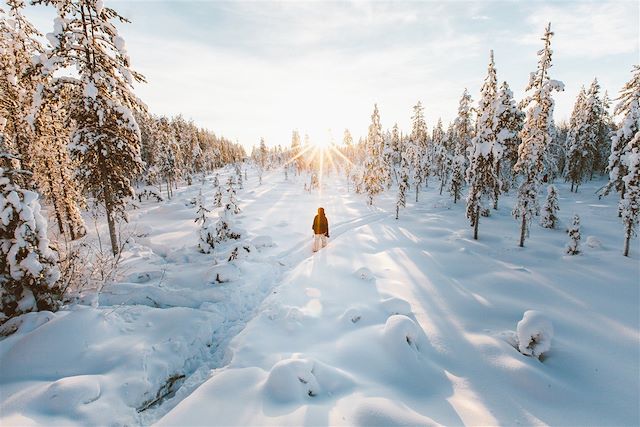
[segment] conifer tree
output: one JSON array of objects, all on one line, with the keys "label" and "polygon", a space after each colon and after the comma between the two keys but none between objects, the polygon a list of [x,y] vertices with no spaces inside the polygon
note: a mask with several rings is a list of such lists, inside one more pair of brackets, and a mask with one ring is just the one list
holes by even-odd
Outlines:
[{"label": "conifer tree", "polygon": [[236,190],[235,192],[233,177],[229,176],[227,183],[227,189],[226,189],[228,200],[226,206],[225,204],[225,209],[233,212],[233,214],[237,214],[241,212],[241,210],[238,204],[236,197]]},{"label": "conifer tree", "polygon": [[467,199],[466,217],[470,220],[470,225],[474,227],[474,239],[478,239],[478,230],[479,220],[482,209],[486,208],[484,200],[493,198],[495,203],[499,186],[496,164],[502,153],[502,147],[497,142],[495,133],[496,119],[495,109],[497,85],[493,55],[493,51],[491,51],[487,77],[481,89],[481,98],[479,102],[479,115],[476,135],[473,139],[470,151],[470,165],[466,172],[466,176],[469,187]]},{"label": "conifer tree", "polygon": [[414,113],[412,117],[412,130],[410,138],[411,143],[410,152],[411,165],[413,170],[413,183],[416,193],[416,202],[418,202],[418,197],[421,186],[423,182],[427,185],[429,175],[428,166],[426,163],[426,153],[428,145],[428,139],[427,126],[424,117],[423,107],[420,101],[413,107]]},{"label": "conifer tree", "polygon": [[195,221],[200,225],[199,234],[199,240],[198,247],[201,253],[209,254],[215,247],[215,236],[213,228],[209,218],[207,214],[210,212],[205,206],[204,200],[201,191],[196,201],[197,205],[197,215]]},{"label": "conifer tree", "polygon": [[619,207],[625,232],[624,248],[623,255],[628,257],[631,238],[637,235],[637,229],[640,218],[640,132],[636,132],[632,140],[628,143],[626,151],[628,153],[626,157],[627,169],[627,173],[623,178],[626,190],[624,196],[619,203]]},{"label": "conifer tree", "polygon": [[439,178],[441,183],[440,188],[440,195],[448,178],[448,175],[450,158],[449,157],[445,139],[445,135],[441,119],[438,119],[437,123],[432,132],[431,146],[433,151],[433,161],[432,165],[435,173]]},{"label": "conifer tree", "polygon": [[639,138],[640,128],[640,64],[633,67],[631,80],[627,82],[620,92],[619,101],[615,109],[615,114],[622,117],[622,124],[612,137],[611,148],[608,165],[609,177],[609,181],[604,191],[604,195],[608,194],[612,188],[620,194],[619,212],[619,216],[623,217],[623,204],[628,188],[626,177],[630,173],[629,168],[630,155]]},{"label": "conifer tree", "polygon": [[[397,123],[395,123],[392,129],[391,136],[391,141],[392,161],[393,165],[400,166],[401,162],[402,150],[402,144],[400,132]],[[395,167],[394,172],[395,174]]]},{"label": "conifer tree", "polygon": [[67,126],[69,120],[67,110],[64,106],[70,95],[68,90],[64,89],[57,91],[57,97],[45,88],[41,93],[44,100],[43,107],[39,109],[39,114],[33,114],[32,119],[35,138],[32,145],[33,156],[32,161],[35,179],[42,194],[51,203],[58,225],[59,232],[74,240],[86,234],[84,221],[80,212],[79,206],[84,204],[84,200],[79,193],[76,182],[72,176],[72,166],[67,149],[70,133]]},{"label": "conifer tree", "polygon": [[399,210],[406,207],[406,192],[409,188],[409,165],[408,160],[406,155],[401,154],[401,162],[399,174],[398,185],[398,193],[396,205],[396,219],[400,218],[399,217]]},{"label": "conifer tree", "polygon": [[[30,311],[47,310],[55,311],[59,306],[63,291],[59,286],[60,272],[57,264],[58,258],[50,246],[47,236],[47,221],[42,215],[37,193],[24,189],[18,184],[20,175],[25,175],[24,171],[0,166],[0,240],[0,324],[13,317]],[[14,160],[13,156],[5,152],[0,152],[0,160]]]},{"label": "conifer tree", "polygon": [[590,150],[588,138],[588,125],[586,115],[586,93],[584,87],[582,87],[577,97],[570,120],[566,145],[568,149],[567,156],[567,177],[571,183],[571,191],[577,191],[578,187],[582,182],[584,175],[586,174],[589,160]]},{"label": "conifer tree", "polygon": [[560,91],[564,89],[564,83],[550,79],[549,72],[552,57],[551,42],[551,24],[547,25],[543,38],[544,48],[538,52],[539,57],[537,71],[531,74],[527,89],[528,93],[521,105],[527,108],[525,122],[520,135],[522,141],[518,148],[518,161],[515,166],[515,171],[523,177],[518,193],[518,200],[513,212],[514,217],[521,220],[519,246],[523,246],[532,217],[538,214],[539,207],[538,200],[538,188],[543,175],[545,154],[552,139],[551,131],[554,102],[551,93],[555,90]]},{"label": "conifer tree", "polygon": [[515,176],[513,169],[517,161],[518,155],[518,146],[520,142],[519,133],[522,129],[524,114],[518,109],[509,86],[506,81],[502,83],[497,95],[496,116],[496,136],[497,140],[502,146],[504,152],[498,168],[501,178],[503,191],[506,191],[515,184]]},{"label": "conifer tree", "polygon": [[605,125],[603,121],[605,118],[602,101],[600,94],[600,85],[595,77],[587,94],[584,106],[584,118],[586,127],[584,137],[585,141],[585,145],[588,150],[588,168],[589,178],[592,179],[595,172],[598,171],[599,165],[604,162],[600,157],[601,149],[600,144],[607,145],[608,143],[606,136],[602,141],[602,132]]},{"label": "conifer tree", "polygon": [[581,239],[580,230],[580,219],[578,215],[574,214],[572,223],[571,227],[567,231],[569,238],[569,242],[566,248],[566,253],[570,255],[574,255],[580,253],[579,243]]},{"label": "conifer tree", "polygon": [[384,190],[385,172],[382,153],[384,143],[377,104],[376,103],[371,117],[372,121],[366,142],[366,158],[364,166],[364,190],[367,194],[369,205],[373,205],[374,197]]},{"label": "conifer tree", "polygon": [[135,195],[130,181],[142,172],[143,164],[140,155],[140,130],[133,114],[133,110],[145,110],[144,105],[133,95],[133,82],[144,82],[143,76],[130,68],[130,61],[123,38],[119,35],[112,21],[128,22],[114,10],[104,6],[101,1],[87,0],[36,0],[37,3],[53,4],[59,13],[55,21],[54,32],[46,35],[53,47],[42,66],[50,75],[67,67],[75,67],[78,77],[56,78],[59,82],[71,84],[78,88],[82,94],[70,106],[71,117],[75,120],[76,126],[69,149],[78,166],[77,178],[85,191],[92,193],[105,207],[113,255],[119,252],[115,223],[118,215],[123,215],[126,199]]},{"label": "conifer tree", "polygon": [[553,185],[549,185],[547,188],[547,197],[543,205],[542,210],[542,214],[540,222],[541,226],[545,228],[555,229],[558,221],[557,212],[559,210],[558,201],[558,195],[556,187]]},{"label": "conifer tree", "polygon": [[214,206],[217,207],[222,207],[222,195],[220,187],[216,187],[216,192],[214,196]]},{"label": "conifer tree", "polygon": [[456,151],[464,156],[464,169],[466,170],[468,163],[468,150],[471,145],[471,141],[474,135],[474,126],[472,116],[473,109],[472,104],[473,100],[466,87],[459,102],[458,114],[454,122],[454,130],[456,134],[456,140],[459,145]]},{"label": "conifer tree", "polygon": [[14,161],[21,163],[21,169],[33,171],[33,165],[31,161],[35,153],[33,147],[34,136],[29,121],[30,111],[33,104],[32,99],[38,85],[42,85],[42,77],[31,59],[38,56],[43,50],[38,39],[41,35],[31,23],[24,17],[23,12],[25,4],[24,0],[7,0],[8,11],[0,10],[0,119],[3,123],[1,135],[6,149],[17,155]]}]

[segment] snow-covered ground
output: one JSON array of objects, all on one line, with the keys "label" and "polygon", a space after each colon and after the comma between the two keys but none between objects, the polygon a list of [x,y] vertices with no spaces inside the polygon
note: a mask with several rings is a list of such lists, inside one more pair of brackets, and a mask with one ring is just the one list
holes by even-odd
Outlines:
[{"label": "snow-covered ground", "polygon": [[[502,197],[500,209],[480,221],[480,240],[473,241],[463,207],[430,187],[395,220],[395,192],[378,197],[375,207],[368,207],[363,196],[348,192],[343,178],[326,176],[321,191],[304,192],[302,179],[271,171],[260,186],[252,170],[238,197],[242,211],[235,223],[246,231],[247,258],[226,263],[232,244],[211,255],[197,253],[196,207],[190,204],[201,188],[210,208],[215,194],[210,181],[180,188],[170,202],[146,202],[130,215],[132,239],[124,255],[120,282],[105,288],[90,304],[73,306],[57,313],[29,313],[16,333],[0,341],[0,424],[7,425],[222,425],[640,425],[640,271],[638,239],[632,241],[631,258],[621,256],[623,234],[613,196],[599,201],[595,193],[603,182],[585,184],[576,195],[559,182],[561,227],[553,231],[533,224],[525,249],[517,247],[519,224],[511,217],[512,197]],[[516,329],[526,310],[535,310],[551,322],[554,332],[550,349],[541,360],[517,352]],[[319,205],[327,211],[331,237],[327,248],[311,254],[311,221]],[[575,212],[581,217],[582,254],[565,256],[566,228]],[[216,276],[230,281],[218,284]]]}]

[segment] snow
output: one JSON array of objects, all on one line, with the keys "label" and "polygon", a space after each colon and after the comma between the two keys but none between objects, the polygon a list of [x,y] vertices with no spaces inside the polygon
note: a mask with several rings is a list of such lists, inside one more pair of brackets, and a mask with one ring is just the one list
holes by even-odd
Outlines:
[{"label": "snow", "polygon": [[[199,225],[194,222],[196,208],[189,203],[201,191],[210,204],[217,189],[207,181],[178,189],[170,201],[143,200],[124,231],[132,236],[124,252],[118,282],[106,285],[98,295],[87,290],[78,303],[55,313],[29,313],[2,326],[18,330],[0,341],[0,424],[5,425],[364,425],[639,425],[640,359],[639,306],[640,246],[634,238],[629,258],[622,256],[623,227],[618,218],[615,195],[599,200],[595,192],[605,181],[584,182],[580,193],[571,193],[565,183],[557,182],[559,227],[551,230],[532,223],[526,248],[518,248],[519,224],[510,214],[516,194],[504,194],[499,209],[483,220],[480,241],[472,240],[463,207],[431,187],[421,191],[419,204],[409,200],[399,220],[395,220],[395,190],[377,195],[375,206],[368,206],[366,196],[348,192],[344,178],[325,175],[320,190],[304,192],[305,176],[284,178],[282,171],[265,171],[261,185],[253,170],[236,196],[241,210],[232,220],[245,231],[240,239],[221,243],[210,255],[197,250]],[[310,223],[319,205],[324,207],[332,228],[328,246],[312,255]],[[580,214],[580,232],[588,236],[580,256],[565,256],[566,232],[574,213]],[[222,182],[234,171],[230,168],[219,171]],[[228,261],[235,248],[239,256]]]},{"label": "snow", "polygon": [[517,327],[518,349],[523,354],[532,356],[538,358],[551,349],[551,342],[553,338],[554,329],[551,320],[546,317],[543,313],[533,310],[529,310],[524,313],[522,320],[518,322]]}]

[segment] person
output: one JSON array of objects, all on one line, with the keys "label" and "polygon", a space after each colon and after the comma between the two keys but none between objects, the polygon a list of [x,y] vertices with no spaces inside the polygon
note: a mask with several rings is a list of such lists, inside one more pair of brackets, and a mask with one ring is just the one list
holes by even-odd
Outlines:
[{"label": "person", "polygon": [[327,240],[329,237],[329,232],[328,221],[325,215],[324,208],[318,207],[318,212],[313,221],[312,227],[314,234],[313,251],[315,252],[327,245]]}]

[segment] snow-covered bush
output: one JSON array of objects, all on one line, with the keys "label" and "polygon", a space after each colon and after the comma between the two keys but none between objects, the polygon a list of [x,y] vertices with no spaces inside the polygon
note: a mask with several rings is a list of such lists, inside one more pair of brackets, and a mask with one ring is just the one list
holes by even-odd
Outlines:
[{"label": "snow-covered bush", "polygon": [[523,318],[517,324],[517,331],[518,349],[522,354],[538,358],[550,350],[554,331],[552,323],[544,314],[533,310],[529,310],[524,313]]},{"label": "snow-covered bush", "polygon": [[542,214],[540,222],[540,225],[545,228],[550,228],[552,229],[556,227],[558,221],[557,212],[559,210],[558,203],[558,195],[556,187],[553,185],[549,185],[547,189],[547,197],[542,208]]},{"label": "snow-covered bush", "polygon": [[215,231],[210,219],[207,215],[210,211],[204,207],[204,204],[201,192],[196,200],[198,207],[197,215],[195,222],[200,224],[198,248],[199,248],[200,252],[207,254],[215,247]]},{"label": "snow-covered bush", "polygon": [[40,214],[41,209],[37,193],[20,188],[13,180],[13,172],[0,167],[0,324],[13,317],[27,312],[43,310],[56,311],[63,292],[58,284],[60,273],[57,263],[58,259],[57,254],[50,246],[47,236],[47,220]]},{"label": "snow-covered bush", "polygon": [[569,242],[566,248],[566,253],[570,255],[574,255],[580,253],[579,243],[581,238],[580,233],[580,219],[578,215],[574,213],[573,221],[571,227],[566,230],[569,235]]}]

